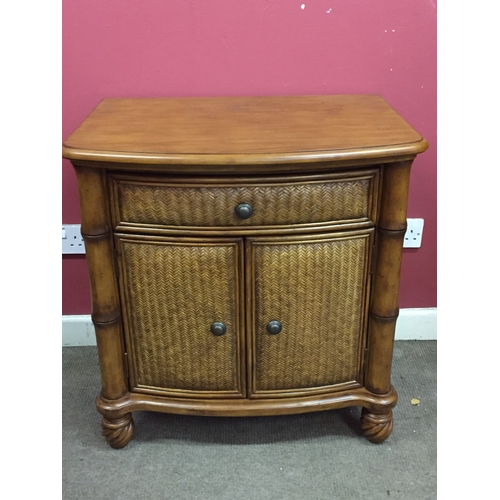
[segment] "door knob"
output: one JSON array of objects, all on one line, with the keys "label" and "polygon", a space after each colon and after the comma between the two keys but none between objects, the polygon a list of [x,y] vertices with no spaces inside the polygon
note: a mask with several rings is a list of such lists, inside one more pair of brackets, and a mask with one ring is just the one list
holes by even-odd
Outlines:
[{"label": "door knob", "polygon": [[221,322],[215,322],[211,325],[210,329],[213,334],[217,336],[219,336],[223,335],[226,331],[226,326]]},{"label": "door knob", "polygon": [[279,321],[275,320],[271,320],[267,325],[267,330],[269,334],[275,335],[281,332],[282,328],[282,324]]},{"label": "door knob", "polygon": [[253,212],[253,209],[251,205],[247,203],[241,203],[235,208],[235,212],[238,218],[243,219],[247,219],[252,216]]}]

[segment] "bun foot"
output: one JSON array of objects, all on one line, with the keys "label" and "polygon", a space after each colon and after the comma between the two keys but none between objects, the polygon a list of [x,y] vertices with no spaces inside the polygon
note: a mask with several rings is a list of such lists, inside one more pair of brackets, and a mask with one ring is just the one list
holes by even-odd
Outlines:
[{"label": "bun foot", "polygon": [[361,428],[363,433],[368,440],[373,443],[380,443],[387,439],[392,432],[393,428],[393,418],[392,411],[381,414],[370,413],[367,409],[363,408],[361,418]]},{"label": "bun foot", "polygon": [[102,433],[110,446],[117,449],[125,447],[131,439],[134,431],[134,424],[131,413],[127,413],[123,417],[115,419],[103,417],[102,420]]}]

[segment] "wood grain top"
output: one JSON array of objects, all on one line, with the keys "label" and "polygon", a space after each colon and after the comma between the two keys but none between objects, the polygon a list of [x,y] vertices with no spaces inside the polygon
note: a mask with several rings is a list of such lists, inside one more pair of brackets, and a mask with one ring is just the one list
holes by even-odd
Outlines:
[{"label": "wood grain top", "polygon": [[159,164],[242,164],[353,160],[386,157],[410,156],[426,151],[428,143],[378,95],[338,95],[326,96],[232,97],[216,98],[160,98],[104,99],[63,144],[63,157],[74,160],[109,162]]}]

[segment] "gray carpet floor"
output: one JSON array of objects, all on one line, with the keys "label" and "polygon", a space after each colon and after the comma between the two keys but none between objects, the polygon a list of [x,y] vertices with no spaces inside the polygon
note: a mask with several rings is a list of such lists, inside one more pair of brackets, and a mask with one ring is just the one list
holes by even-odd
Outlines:
[{"label": "gray carpet floor", "polygon": [[[98,361],[96,347],[63,347],[62,490],[64,500],[89,499],[126,500],[130,499],[227,500],[385,499],[424,500],[436,498],[436,341],[396,341],[393,368],[393,384],[399,392],[398,404],[394,411],[395,424],[393,433],[385,442],[377,445],[368,442],[359,432],[359,408],[276,417],[238,418],[193,417],[144,412],[134,412],[135,434],[126,448],[118,450],[111,449],[101,435],[100,418],[95,409],[94,400],[100,389]],[[419,398],[420,405],[412,405],[411,398]]]}]

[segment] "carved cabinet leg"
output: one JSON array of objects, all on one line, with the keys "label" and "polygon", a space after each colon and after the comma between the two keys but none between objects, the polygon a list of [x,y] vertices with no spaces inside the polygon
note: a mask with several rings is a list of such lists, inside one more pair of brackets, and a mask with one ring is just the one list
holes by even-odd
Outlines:
[{"label": "carved cabinet leg", "polygon": [[[406,211],[410,172],[412,160],[385,165],[384,169],[383,200],[377,225],[377,254],[375,271],[372,286],[372,298],[368,336],[368,353],[365,384],[367,389],[373,394],[382,396],[394,390],[391,384],[391,371],[396,321],[399,313],[398,294],[404,235],[406,231]],[[391,434],[393,427],[392,410],[380,408],[375,410],[363,408],[360,425],[364,434],[372,443],[381,443]]]},{"label": "carved cabinet leg", "polygon": [[[77,176],[80,196],[82,221],[81,230],[85,243],[87,262],[89,268],[92,299],[92,318],[95,328],[101,375],[101,397],[108,401],[117,401],[128,393],[127,381],[125,371],[122,340],[120,307],[115,269],[111,227],[108,218],[106,194],[105,175],[101,168],[75,167]],[[104,435],[112,447],[121,448],[127,444],[133,433],[133,424],[130,413],[118,418],[103,417],[102,423]]]},{"label": "carved cabinet leg", "polygon": [[131,413],[128,413],[119,418],[112,418],[102,417],[102,433],[111,447],[118,449],[126,446],[133,436],[134,428],[134,424]]},{"label": "carved cabinet leg", "polygon": [[361,418],[361,429],[366,438],[373,443],[380,443],[387,439],[392,432],[393,426],[393,419],[392,410],[380,414],[371,412],[365,408],[363,408]]}]

